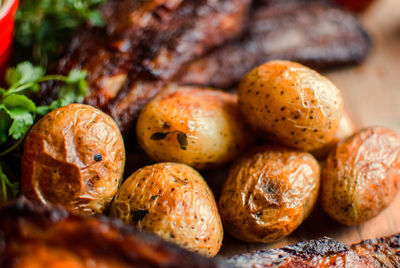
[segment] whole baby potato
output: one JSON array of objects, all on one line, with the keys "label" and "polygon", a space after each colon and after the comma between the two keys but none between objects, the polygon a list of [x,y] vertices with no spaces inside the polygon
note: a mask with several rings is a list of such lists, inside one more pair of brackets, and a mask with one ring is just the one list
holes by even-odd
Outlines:
[{"label": "whole baby potato", "polygon": [[221,216],[225,230],[238,239],[248,242],[268,242],[276,240],[288,235],[298,227],[312,211],[318,195],[320,175],[320,168],[318,163],[312,155],[308,153],[279,147],[260,147],[256,152],[242,158],[234,164],[223,187],[219,202]]},{"label": "whole baby potato", "polygon": [[340,91],[325,77],[310,69],[300,64],[287,61],[271,61],[254,69],[241,80],[238,92],[239,106],[247,121],[261,131],[274,134],[282,144],[308,151],[319,149],[334,139],[342,115],[343,103]]},{"label": "whole baby potato", "polygon": [[399,188],[400,176],[400,139],[398,135],[390,130],[383,128],[367,128],[360,131],[348,138],[339,142],[335,150],[331,151],[323,166],[322,173],[322,181],[321,200],[323,209],[330,217],[343,224],[352,225],[360,223],[370,219],[375,216],[388,206],[395,196]]},{"label": "whole baby potato", "polygon": [[102,214],[108,209],[122,179],[125,160],[125,152],[123,140],[118,127],[112,118],[97,109],[87,105],[79,104],[72,104],[53,111],[46,115],[32,127],[25,141],[22,162],[22,193],[28,198],[38,200],[44,204],[53,203],[60,204],[70,209],[87,214]]},{"label": "whole baby potato", "polygon": [[207,184],[198,172],[185,164],[171,163],[160,163],[140,169],[131,175],[122,185],[113,201],[110,213],[112,217],[118,217],[126,223],[135,225],[139,229],[154,233],[164,239],[196,252],[209,256],[215,256],[221,247],[223,236],[223,230],[215,199]]},{"label": "whole baby potato", "polygon": [[160,162],[178,162],[187,164],[195,168],[200,169],[218,166],[236,157],[246,146],[251,139],[249,135],[249,129],[245,126],[244,121],[240,114],[237,104],[237,97],[232,94],[210,89],[184,87],[169,90],[165,93],[153,99],[143,110],[138,118],[137,135],[139,143],[146,153],[154,160]]}]

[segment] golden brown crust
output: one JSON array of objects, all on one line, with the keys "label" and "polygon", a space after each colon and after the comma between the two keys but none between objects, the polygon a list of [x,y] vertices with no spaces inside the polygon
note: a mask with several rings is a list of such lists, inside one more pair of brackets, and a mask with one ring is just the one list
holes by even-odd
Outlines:
[{"label": "golden brown crust", "polygon": [[339,123],[339,127],[335,135],[333,140],[321,148],[311,151],[311,152],[317,159],[322,160],[326,159],[326,158],[331,150],[333,150],[339,141],[349,137],[355,133],[357,129],[355,124],[354,122],[348,113],[344,110],[341,118]]},{"label": "golden brown crust", "polygon": [[279,147],[260,147],[256,152],[237,161],[231,169],[227,180],[224,185],[219,202],[219,207],[225,230],[238,239],[249,242],[267,242],[279,239],[289,234],[297,228],[310,213],[317,198],[319,186],[320,166],[311,154]]},{"label": "golden brown crust", "polygon": [[385,128],[366,128],[358,132],[349,138],[338,143],[336,149],[331,152],[324,164],[322,172],[322,187],[321,196],[322,206],[328,215],[339,222],[348,225],[357,224],[367,220],[375,216],[391,202],[399,189],[400,176],[399,172],[400,168],[400,140],[397,134]]},{"label": "golden brown crust", "polygon": [[[210,89],[184,87],[172,88],[170,90],[152,100],[144,109],[139,116],[137,127],[137,135],[139,143],[146,153],[154,160],[160,162],[177,162],[184,163],[199,169],[208,168],[220,165],[236,157],[247,145],[251,141],[249,131],[244,122],[237,105],[237,97],[232,94]],[[183,149],[177,136],[183,134],[187,136],[187,145]],[[153,139],[152,136],[156,133],[166,133],[167,135],[161,139]]]},{"label": "golden brown crust", "polygon": [[304,150],[314,150],[322,147],[333,139],[338,128],[343,109],[342,98],[339,90],[326,78],[314,71],[300,64],[287,61],[272,61],[258,67],[245,76],[240,83],[238,92],[240,109],[250,123],[259,129],[274,134],[283,144]]},{"label": "golden brown crust", "polygon": [[221,247],[223,235],[222,225],[213,194],[200,174],[190,167],[184,164],[172,163],[161,163],[147,166],[137,171],[126,180],[118,192],[112,204],[111,211],[111,216],[120,218],[127,223],[135,225],[138,229],[152,232],[168,241],[175,243],[190,250],[209,256],[215,256]]},{"label": "golden brown crust", "polygon": [[37,123],[33,127],[26,138],[22,163],[22,192],[29,198],[39,200],[44,204],[55,203],[86,214],[100,214],[106,211],[114,196],[122,179],[125,160],[125,152],[123,140],[117,125],[109,116],[91,106],[78,104],[72,104],[53,111],[45,116]]}]

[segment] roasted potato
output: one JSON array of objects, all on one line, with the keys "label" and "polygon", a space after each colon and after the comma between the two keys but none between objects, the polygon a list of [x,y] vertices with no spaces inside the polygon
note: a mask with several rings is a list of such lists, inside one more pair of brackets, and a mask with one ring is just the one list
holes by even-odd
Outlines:
[{"label": "roasted potato", "polygon": [[312,155],[308,153],[279,147],[258,147],[255,152],[237,161],[233,166],[223,187],[219,202],[221,216],[225,230],[238,239],[248,242],[270,242],[281,238],[289,234],[297,228],[311,212],[317,198],[320,181],[320,168],[318,163]]},{"label": "roasted potato", "polygon": [[323,166],[322,173],[322,185],[321,196],[322,206],[326,213],[331,217],[342,224],[351,225],[357,224],[372,218],[390,204],[399,189],[400,177],[400,138],[396,133],[384,128],[367,128],[358,132],[349,138],[339,142],[335,150],[330,153]]},{"label": "roasted potato", "polygon": [[139,143],[147,154],[154,160],[160,162],[178,162],[187,164],[197,169],[210,168],[224,163],[234,158],[251,140],[249,136],[249,130],[245,125],[237,106],[237,97],[232,94],[215,90],[184,87],[170,90],[154,99],[144,108],[139,117],[137,127],[137,135]]},{"label": "roasted potato", "polygon": [[220,249],[223,237],[223,229],[215,200],[213,194],[200,174],[192,168],[184,164],[172,163],[161,163],[144,167],[131,175],[123,184],[119,190],[112,204],[110,215],[121,219],[126,223],[135,225],[139,229],[154,233],[166,240],[177,244],[190,250],[209,256],[215,256]]},{"label": "roasted potato", "polygon": [[53,203],[60,204],[70,209],[87,214],[103,214],[108,208],[117,191],[122,178],[125,160],[125,152],[123,140],[117,124],[110,117],[99,110],[88,105],[72,104],[53,111],[46,115],[33,126],[26,138],[22,161],[22,193],[29,198],[38,200],[44,204]]},{"label": "roasted potato", "polygon": [[248,121],[259,130],[274,134],[280,142],[289,146],[308,151],[319,149],[334,139],[342,113],[343,103],[340,91],[326,78],[314,71],[300,64],[287,61],[272,61],[258,67],[253,70],[244,77],[240,83],[238,93],[240,109]]},{"label": "roasted potato", "polygon": [[356,131],[356,126],[355,124],[347,112],[344,110],[341,118],[339,123],[339,127],[335,135],[333,140],[321,148],[318,149],[310,152],[318,159],[321,160],[327,159],[326,158],[331,150],[333,150],[339,141],[349,137],[355,133]]}]

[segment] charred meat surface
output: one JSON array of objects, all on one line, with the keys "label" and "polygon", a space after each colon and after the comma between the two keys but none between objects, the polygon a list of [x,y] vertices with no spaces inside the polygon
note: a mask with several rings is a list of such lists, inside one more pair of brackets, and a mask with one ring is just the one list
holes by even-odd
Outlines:
[{"label": "charred meat surface", "polygon": [[400,260],[400,234],[382,238],[366,240],[352,246],[348,246],[336,240],[329,238],[324,238],[316,240],[305,241],[278,249],[274,249],[239,255],[234,256],[229,259],[229,263],[234,264],[239,267],[246,268],[271,267],[302,267],[306,268],[317,267],[325,267],[329,268],[344,267],[398,267]]},{"label": "charred meat surface", "polygon": [[185,70],[179,80],[183,84],[194,84],[207,85],[222,88],[228,88],[234,85],[251,69],[267,61],[277,59],[285,59],[299,62],[316,69],[323,69],[351,64],[359,63],[364,60],[370,49],[371,42],[367,34],[353,15],[326,0],[283,0],[279,1],[273,0],[258,0],[252,10],[243,36],[239,39],[231,42],[215,50],[208,55],[191,63]]},{"label": "charred meat surface", "polygon": [[55,267],[59,268],[68,267],[111,267],[115,268],[130,267],[218,267],[230,267],[223,264],[217,259],[209,259],[175,246],[147,233],[139,232],[131,226],[126,226],[121,223],[102,218],[87,217],[71,213],[59,207],[40,207],[22,198],[0,209],[0,268],[18,268]]},{"label": "charred meat surface", "polygon": [[106,23],[105,29],[96,29],[90,28],[84,29],[73,39],[67,54],[59,63],[59,72],[66,73],[73,68],[86,69],[88,73],[89,96],[85,99],[86,103],[95,106],[112,115],[123,131],[133,121],[142,107],[168,82],[188,63],[203,55],[211,49],[239,35],[241,31],[251,0],[174,0],[148,1],[110,0],[101,7]]},{"label": "charred meat surface", "polygon": [[209,259],[183,249],[161,240],[157,237],[143,232],[139,232],[131,226],[124,225],[120,222],[107,219],[73,214],[60,207],[43,207],[21,198],[0,208],[0,267],[6,268],[67,267],[111,267],[115,268],[126,267],[237,267],[245,268],[274,267],[398,267],[400,260],[400,234],[381,238],[366,240],[351,246],[346,245],[334,239],[326,238],[301,242],[278,249],[267,250],[233,256],[226,263],[218,259]]}]

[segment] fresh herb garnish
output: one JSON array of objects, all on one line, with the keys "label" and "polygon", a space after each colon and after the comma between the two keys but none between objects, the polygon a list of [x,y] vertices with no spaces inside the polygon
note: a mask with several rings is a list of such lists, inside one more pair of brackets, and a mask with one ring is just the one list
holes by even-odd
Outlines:
[{"label": "fresh herb garnish", "polygon": [[188,143],[188,139],[187,134],[181,131],[171,131],[169,132],[157,132],[153,133],[150,137],[151,140],[162,140],[166,138],[169,134],[172,134],[177,133],[177,140],[182,150],[187,150]]},{"label": "fresh herb garnish", "polygon": [[22,60],[29,60],[44,67],[50,62],[56,59],[66,44],[68,44],[76,30],[87,22],[95,26],[102,26],[104,23],[101,15],[97,8],[99,4],[106,0],[20,0],[19,8],[16,14],[15,29],[15,39],[16,47],[15,51],[19,51],[17,61]]},{"label": "fresh herb garnish", "polygon": [[[55,109],[69,104],[75,102],[82,102],[86,95],[86,71],[72,70],[68,76],[56,75],[45,75],[45,70],[41,67],[36,67],[27,61],[19,64],[14,68],[9,68],[6,72],[5,80],[9,88],[0,88],[0,158],[4,157],[20,145],[31,127],[34,123],[37,116],[45,114]],[[63,83],[60,88],[58,99],[46,106],[37,106],[28,96],[28,94],[37,93],[41,83],[50,80],[59,81]],[[0,200],[7,200],[8,191],[15,195],[18,191],[19,187],[18,183],[11,183],[1,166],[0,162]]]},{"label": "fresh herb garnish", "polygon": [[179,132],[177,135],[177,139],[180,145],[180,148],[183,150],[187,150],[188,143],[187,136],[184,132]]}]

